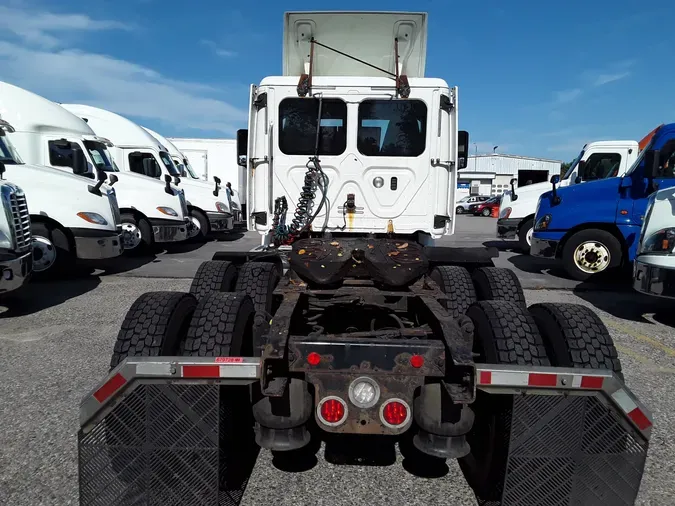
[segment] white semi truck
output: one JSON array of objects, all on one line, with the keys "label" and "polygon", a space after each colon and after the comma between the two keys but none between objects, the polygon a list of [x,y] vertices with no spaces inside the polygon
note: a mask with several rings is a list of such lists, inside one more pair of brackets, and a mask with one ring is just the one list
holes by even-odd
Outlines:
[{"label": "white semi truck", "polygon": [[[95,135],[94,131],[80,118],[66,110],[58,104],[26,90],[0,81],[0,113],[17,129],[12,138],[19,152],[28,163],[52,167],[60,172],[107,182],[102,189],[116,196],[119,204],[123,249],[130,254],[142,254],[155,243],[181,242],[187,239],[190,223],[183,192],[168,181],[161,183],[141,175],[119,172],[108,150],[113,145],[109,140]],[[113,175],[115,192],[110,192],[109,184]],[[64,200],[69,199],[71,192],[64,192]],[[24,188],[30,199],[30,188]]]},{"label": "white semi truck", "polygon": [[30,217],[25,195],[19,187],[4,180],[5,167],[4,163],[5,157],[0,149],[0,209],[3,209],[0,213],[0,296],[20,288],[30,278],[32,271],[32,255]]},{"label": "white semi truck", "polygon": [[650,197],[641,232],[636,257],[634,261],[634,288],[643,293],[660,297],[675,298],[675,186],[659,190]]},{"label": "white semi truck", "polygon": [[[494,250],[424,246],[453,231],[457,171],[466,165],[469,134],[458,130],[458,90],[441,79],[424,77],[428,17],[424,13],[306,12],[285,14],[284,76],[268,77],[252,88],[248,140],[237,150],[244,153],[249,181],[249,218],[265,246],[242,255],[221,252],[200,267],[189,291],[145,293],[133,303],[118,334],[108,375],[81,401],[79,437],[81,505],[95,504],[105,494],[109,503],[170,497],[173,503],[219,504],[219,498],[240,497],[259,446],[293,458],[312,457],[321,440],[328,440],[337,461],[344,450],[370,460],[374,445],[349,445],[355,436],[367,436],[394,451],[394,442],[420,463],[456,458],[480,504],[535,506],[554,504],[632,504],[638,493],[652,422],[651,415],[625,385],[615,345],[601,319],[587,307],[571,304],[535,304],[528,307],[515,272],[491,266]],[[162,320],[166,325],[149,328],[137,316]]]},{"label": "white semi truck", "polygon": [[157,140],[160,144],[166,148],[173,161],[183,178],[189,178],[190,181],[195,184],[200,182],[206,188],[210,188],[214,196],[219,197],[221,194],[227,197],[231,210],[235,224],[240,223],[242,216],[242,209],[238,191],[232,189],[231,184],[228,180],[223,184],[222,179],[215,175],[210,178],[214,181],[213,186],[199,177],[193,168],[187,156],[179,150],[173,142],[149,128],[141,127],[145,130]]},{"label": "white semi truck", "polygon": [[188,238],[201,240],[212,232],[226,231],[233,229],[233,217],[226,195],[215,196],[213,188],[205,185],[201,182],[195,182],[189,178],[180,179],[180,174],[166,148],[144,129],[132,121],[118,114],[99,108],[78,104],[61,104],[65,109],[85,120],[95,133],[110,139],[114,145],[110,150],[117,165],[122,172],[139,174],[149,178],[160,179],[161,177],[172,178],[175,184],[182,188],[185,194],[191,226],[188,232]]},{"label": "white semi truck", "polygon": [[196,175],[205,180],[210,180],[214,177],[218,177],[224,184],[230,183],[244,210],[246,206],[247,188],[246,169],[237,163],[237,144],[235,139],[170,138],[169,140],[183,153],[188,160]]},{"label": "white semi truck", "polygon": [[[22,230],[23,237],[30,237],[33,254],[32,266],[35,277],[43,277],[66,274],[70,270],[77,259],[91,260],[116,257],[123,253],[119,210],[114,190],[101,179],[97,182],[39,165],[24,164],[9,137],[15,135],[13,125],[0,118],[0,160],[4,168],[4,178],[22,189],[25,195],[16,205],[22,214],[21,220],[22,226],[30,226],[30,234]],[[76,155],[75,166],[84,167],[84,158]]]}]

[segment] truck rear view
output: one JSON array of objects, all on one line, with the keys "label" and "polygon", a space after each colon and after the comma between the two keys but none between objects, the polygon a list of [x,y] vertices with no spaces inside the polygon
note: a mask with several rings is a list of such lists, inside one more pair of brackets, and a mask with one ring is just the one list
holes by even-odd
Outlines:
[{"label": "truck rear view", "polygon": [[249,226],[261,233],[261,248],[240,254],[220,253],[199,268],[189,293],[157,292],[143,294],[130,308],[116,341],[109,376],[85,398],[81,407],[80,454],[81,504],[93,504],[108,493],[109,502],[137,499],[215,504],[245,485],[244,464],[258,446],[292,457],[311,450],[311,439],[359,437],[409,442],[421,459],[457,459],[480,504],[632,504],[639,487],[651,429],[650,414],[624,385],[616,349],[602,321],[588,308],[569,304],[537,304],[529,307],[514,272],[493,267],[491,250],[432,246],[434,240],[452,232],[456,173],[465,164],[468,135],[457,130],[458,92],[439,79],[424,78],[427,15],[403,13],[286,13],[284,76],[266,78],[252,92],[247,143],[239,149],[248,166]]}]

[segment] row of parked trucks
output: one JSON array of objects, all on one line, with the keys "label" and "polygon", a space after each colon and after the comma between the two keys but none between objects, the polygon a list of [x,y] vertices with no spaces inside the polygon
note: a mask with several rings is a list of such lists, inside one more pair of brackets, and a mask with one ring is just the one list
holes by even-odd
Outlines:
[{"label": "row of parked trucks", "polygon": [[[10,291],[21,285],[30,275],[46,277],[67,272],[77,260],[95,260],[143,253],[154,244],[202,239],[212,233],[230,231],[241,218],[241,206],[238,193],[216,176],[211,184],[194,175],[187,159],[176,146],[162,136],[119,115],[99,108],[74,104],[59,104],[7,83],[0,82],[0,167],[2,171],[4,218],[1,247],[3,276],[0,293]],[[229,161],[236,167],[235,156]]]},{"label": "row of parked trucks", "polygon": [[200,266],[188,292],[146,292],[132,304],[117,335],[107,375],[81,400],[79,442],[80,504],[180,504],[223,505],[242,497],[260,446],[297,469],[310,460],[324,439],[336,455],[353,452],[370,462],[378,457],[370,454],[398,442],[408,461],[424,467],[455,458],[481,506],[633,505],[640,486],[653,423],[651,415],[625,384],[616,347],[602,320],[587,307],[571,304],[528,304],[515,272],[494,267],[492,248],[445,248],[434,242],[454,232],[457,172],[466,166],[470,137],[458,128],[459,90],[441,79],[424,77],[428,19],[425,13],[389,12],[292,12],[285,15],[282,76],[271,76],[252,86],[248,129],[237,134],[237,154],[247,173],[247,222],[261,237],[261,246],[242,254],[222,252]]},{"label": "row of parked trucks", "polygon": [[675,297],[675,171],[675,124],[658,126],[639,141],[599,141],[586,144],[562,178],[553,175],[550,183],[540,183],[519,188],[512,187],[501,199],[497,236],[503,238],[518,238],[522,250],[538,257],[559,260],[565,270],[572,278],[582,281],[602,275],[609,275],[625,267],[632,267],[635,289],[648,294],[666,297]]}]

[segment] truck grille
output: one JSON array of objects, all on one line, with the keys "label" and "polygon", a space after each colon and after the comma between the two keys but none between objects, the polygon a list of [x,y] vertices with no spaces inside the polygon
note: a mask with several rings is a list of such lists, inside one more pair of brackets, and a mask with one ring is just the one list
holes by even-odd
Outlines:
[{"label": "truck grille", "polygon": [[12,231],[17,251],[23,251],[28,250],[31,246],[31,225],[28,207],[25,194],[16,187],[16,191],[12,191],[9,197],[13,223],[12,224]]},{"label": "truck grille", "polygon": [[118,203],[114,189],[111,189],[108,193],[109,200],[114,221],[116,226],[121,224],[121,216],[119,208]]}]

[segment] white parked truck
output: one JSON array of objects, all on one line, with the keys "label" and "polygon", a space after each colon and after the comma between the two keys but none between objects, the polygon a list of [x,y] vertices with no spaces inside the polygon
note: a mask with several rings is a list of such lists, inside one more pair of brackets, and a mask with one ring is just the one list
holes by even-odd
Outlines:
[{"label": "white parked truck", "polygon": [[642,227],[636,257],[634,261],[634,288],[638,291],[651,295],[668,298],[675,298],[675,186],[659,190],[650,197]]},{"label": "white parked truck", "polygon": [[0,215],[0,296],[19,288],[30,279],[32,271],[32,257],[30,219],[26,198],[21,188],[3,179],[5,171],[4,158],[0,149],[0,207],[2,211]]},{"label": "white parked truck", "polygon": [[[599,141],[586,144],[561,179],[558,187],[563,187],[589,181],[611,177],[622,176],[631,167],[639,152],[639,145],[637,141]],[[511,191],[503,194],[500,206],[500,212],[497,224],[497,237],[507,239],[518,239],[520,248],[524,253],[529,253],[532,237],[535,213],[540,196],[551,189],[551,183],[543,182],[516,188],[514,178],[511,182]]]},{"label": "white parked truck", "polygon": [[[123,253],[119,210],[114,190],[101,179],[97,182],[39,165],[24,164],[9,137],[15,135],[13,126],[5,120],[0,119],[0,160],[4,168],[4,179],[17,185],[25,192],[25,196],[17,197],[19,210],[22,214],[21,221],[23,228],[22,237],[30,237],[33,255],[32,264],[34,275],[40,277],[65,274],[70,270],[77,259],[91,260],[116,257]],[[83,156],[75,156],[75,166],[84,166],[85,162]],[[30,227],[30,234],[25,231],[26,225]]]},{"label": "white parked truck", "polygon": [[[458,90],[440,79],[424,77],[428,17],[424,13],[312,12],[285,14],[284,76],[266,78],[252,89],[248,139],[245,147],[250,199],[249,218],[266,245],[241,256],[222,252],[198,269],[189,292],[150,292],[133,302],[118,334],[108,374],[80,404],[80,504],[95,504],[104,494],[108,503],[145,502],[169,496],[173,503],[221,504],[219,498],[241,496],[259,445],[289,460],[313,456],[323,439],[338,463],[346,453],[372,461],[374,446],[349,442],[375,440],[393,454],[395,442],[420,464],[456,458],[480,504],[533,506],[548,505],[633,504],[639,488],[652,424],[651,415],[625,385],[616,349],[601,319],[587,307],[571,304],[535,304],[528,307],[515,272],[491,266],[494,250],[424,246],[453,231],[457,171],[466,165],[469,135],[458,130]],[[139,315],[167,322],[160,327],[145,326]]]},{"label": "white parked truck", "polygon": [[237,164],[236,140],[232,139],[169,138],[169,140],[181,151],[189,161],[196,175],[205,180],[210,180],[214,177],[218,177],[224,184],[230,183],[240,202],[245,208],[246,204],[247,192],[246,169]]},{"label": "white parked truck", "polygon": [[[131,254],[141,254],[155,243],[166,243],[182,241],[187,238],[190,223],[183,192],[169,182],[161,183],[141,175],[119,172],[108,150],[113,145],[109,140],[95,135],[94,131],[81,119],[56,103],[23,89],[0,81],[0,112],[15,128],[12,138],[21,156],[29,163],[51,167],[61,172],[105,182],[102,190],[116,196],[119,206],[124,250]],[[113,175],[115,180],[115,192],[109,191]],[[72,191],[63,191],[64,200],[70,198]],[[31,190],[27,187],[23,187],[30,199]]]},{"label": "white parked truck", "polygon": [[77,104],[61,104],[64,108],[85,120],[96,133],[110,139],[114,145],[110,150],[115,161],[122,172],[134,173],[159,180],[162,176],[166,178],[173,178],[174,183],[184,189],[191,226],[188,232],[188,239],[203,239],[212,232],[226,231],[233,229],[233,219],[227,197],[213,196],[213,188],[208,187],[201,182],[194,182],[188,178],[180,179],[180,174],[166,148],[144,129],[132,121],[122,116],[106,110],[90,106]]},{"label": "white parked truck", "polygon": [[145,127],[141,127],[155,138],[160,144],[166,148],[173,161],[182,177],[187,178],[193,183],[200,183],[206,188],[211,188],[214,196],[219,198],[222,194],[227,198],[235,224],[240,222],[242,217],[242,209],[238,191],[233,190],[229,181],[223,186],[222,179],[215,175],[210,178],[214,181],[213,186],[199,177],[191,165],[189,159],[168,139],[154,131]]}]

